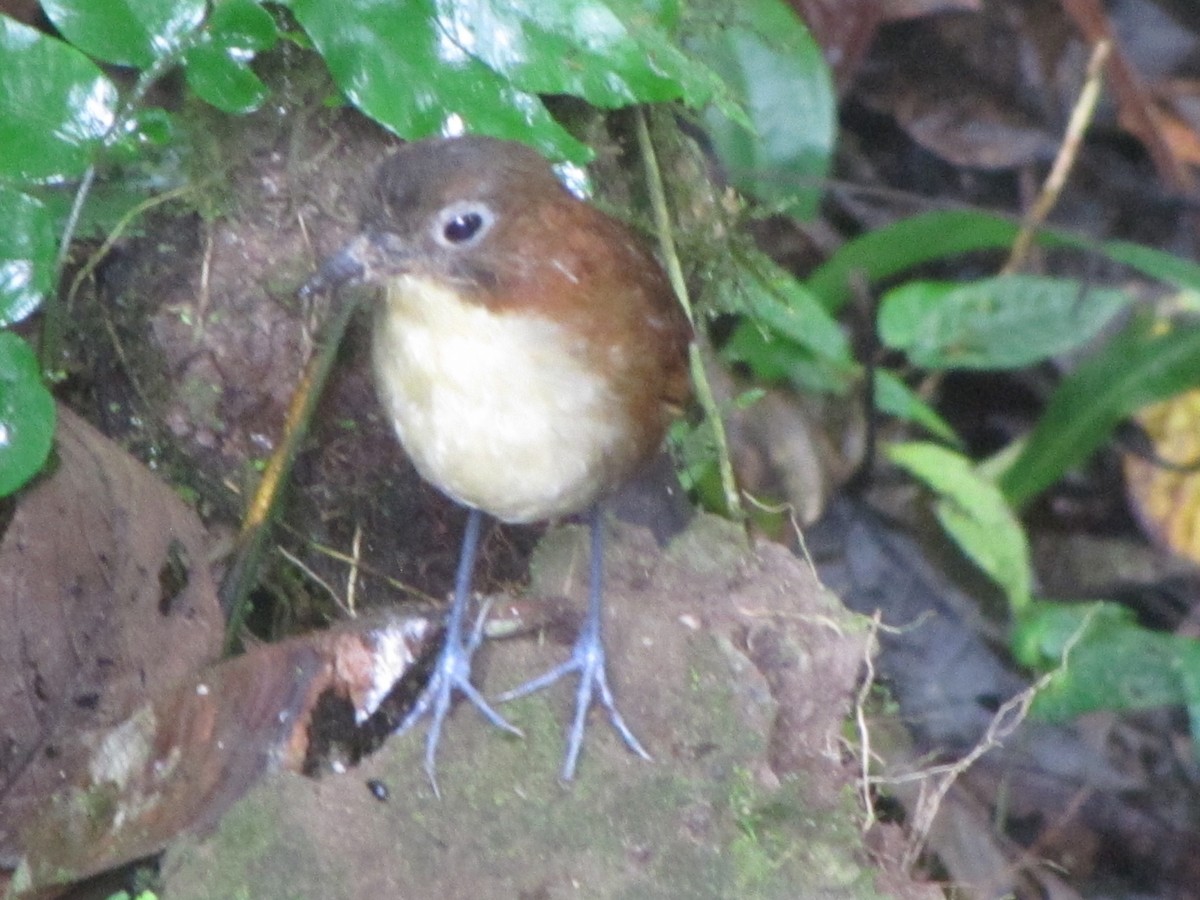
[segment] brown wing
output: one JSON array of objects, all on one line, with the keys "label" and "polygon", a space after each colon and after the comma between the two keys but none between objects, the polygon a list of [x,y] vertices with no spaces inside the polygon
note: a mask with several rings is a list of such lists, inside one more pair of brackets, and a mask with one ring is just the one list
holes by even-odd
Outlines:
[{"label": "brown wing", "polygon": [[537,217],[526,215],[515,221],[521,226],[556,235],[553,251],[524,262],[526,286],[538,284],[555,289],[540,291],[555,318],[573,329],[598,366],[607,366],[622,397],[626,397],[630,418],[638,424],[635,455],[640,462],[658,450],[667,426],[678,416],[691,397],[687,353],[694,334],[664,272],[639,235],[623,223],[565,194],[563,202],[545,204]]}]

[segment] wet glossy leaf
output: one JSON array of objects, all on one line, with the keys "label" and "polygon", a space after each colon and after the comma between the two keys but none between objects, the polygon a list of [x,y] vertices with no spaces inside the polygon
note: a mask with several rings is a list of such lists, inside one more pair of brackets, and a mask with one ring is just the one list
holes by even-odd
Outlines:
[{"label": "wet glossy leaf", "polygon": [[72,47],[0,15],[0,176],[30,181],[66,179],[79,176],[89,165],[96,147],[113,122],[117,95],[115,87],[89,59]]},{"label": "wet glossy leaf", "polygon": [[416,138],[463,129],[504,138],[525,140],[550,157],[586,163],[591,151],[557,124],[537,97],[515,87],[456,43],[439,26],[431,0],[416,0],[397,6],[385,4],[341,4],[312,0],[293,0],[290,7],[324,58],[336,83],[355,106],[402,137]]},{"label": "wet glossy leaf", "polygon": [[185,55],[186,77],[189,87],[201,98],[224,112],[236,114],[248,113],[258,108],[268,95],[268,89],[248,66],[238,63],[229,51],[212,43],[206,43],[188,50]]},{"label": "wet glossy leaf", "polygon": [[[278,32],[273,18],[257,3],[252,0],[224,0],[216,4],[205,25],[206,32],[215,44],[231,51],[237,50],[249,54],[265,51],[273,47],[278,37]],[[243,57],[242,62],[249,61]]]},{"label": "wet glossy leaf", "polygon": [[912,281],[887,293],[882,300],[878,325],[883,344],[906,353],[914,364],[927,368],[1019,368],[1078,348],[1095,337],[1131,301],[1124,291],[1086,286],[1074,280],[1026,276],[1005,276],[958,284],[938,282]]},{"label": "wet glossy leaf", "polygon": [[92,0],[43,0],[42,6],[48,17],[65,37],[82,50],[105,62],[147,69],[157,60],[178,51],[189,35],[202,24],[207,8],[205,0],[123,0],[97,3]]},{"label": "wet glossy leaf", "polygon": [[259,107],[269,92],[249,66],[255,54],[273,46],[277,37],[274,19],[252,0],[226,0],[216,6],[206,25],[202,43],[186,52],[184,59],[188,84],[205,101],[226,112],[237,114],[250,112]]},{"label": "wet glossy leaf", "polygon": [[55,413],[53,399],[43,383],[37,360],[31,348],[18,336],[10,332],[0,332],[0,496],[7,496],[28,482],[43,466],[51,448],[54,430]]},{"label": "wet glossy leaf", "polygon": [[525,91],[537,94],[571,94],[606,109],[642,102],[658,102],[681,99],[693,106],[703,106],[719,88],[719,82],[706,67],[683,54],[640,4],[623,0],[559,0],[553,3],[469,2],[462,0],[435,0],[436,27],[449,41]]},{"label": "wet glossy leaf", "polygon": [[1200,384],[1200,327],[1181,328],[1165,334],[1155,335],[1143,325],[1134,325],[1072,373],[1054,393],[1042,417],[1020,453],[998,481],[1010,503],[1019,508],[1059,478],[1068,469],[1084,460],[1104,441],[1121,419],[1148,405]]},{"label": "wet glossy leaf", "polygon": [[1005,592],[1012,607],[1018,611],[1027,606],[1031,600],[1032,574],[1028,544],[1024,531],[997,486],[977,472],[967,457],[938,445],[926,443],[895,444],[887,450],[889,458],[930,487],[938,496],[935,506],[936,515],[943,527],[965,553]]},{"label": "wet glossy leaf", "polygon": [[755,0],[728,8],[735,20],[691,41],[698,55],[710,63],[733,91],[734,99],[749,117],[753,129],[747,129],[716,108],[707,115],[708,132],[719,155],[738,187],[764,202],[800,218],[811,217],[822,191],[818,185],[828,172],[836,135],[836,96],[822,52],[801,20],[781,0]]},{"label": "wet glossy leaf", "polygon": [[0,231],[0,328],[21,321],[36,309],[45,294],[52,287],[56,245],[53,218],[41,202],[18,191],[0,184],[0,220],[6,224]]}]

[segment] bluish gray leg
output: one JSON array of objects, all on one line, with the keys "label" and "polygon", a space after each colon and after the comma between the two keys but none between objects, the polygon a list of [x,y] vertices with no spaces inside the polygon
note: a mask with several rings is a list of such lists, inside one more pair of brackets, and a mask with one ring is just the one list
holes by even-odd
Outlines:
[{"label": "bluish gray leg", "polygon": [[471,657],[482,640],[482,626],[486,608],[467,639],[463,637],[463,621],[469,597],[480,535],[482,512],[471,508],[467,521],[456,577],[454,595],[445,628],[445,639],[436,661],[430,680],[412,708],[396,730],[397,735],[406,732],[429,712],[431,719],[426,742],[424,767],[435,794],[440,796],[435,774],[435,758],[443,723],[449,712],[453,692],[456,688],[494,725],[520,737],[523,733],[497,713],[470,682]]},{"label": "bluish gray leg", "polygon": [[575,772],[583,741],[587,714],[594,697],[608,713],[611,724],[631,750],[643,759],[650,760],[650,756],[633,734],[616,708],[606,673],[606,656],[601,632],[603,579],[603,526],[601,510],[599,505],[593,507],[588,516],[591,533],[588,609],[570,657],[566,661],[545,674],[501,695],[497,699],[504,702],[524,696],[550,685],[569,673],[578,672],[580,679],[576,692],[576,706],[568,737],[568,748],[561,774],[562,780],[571,780]]}]

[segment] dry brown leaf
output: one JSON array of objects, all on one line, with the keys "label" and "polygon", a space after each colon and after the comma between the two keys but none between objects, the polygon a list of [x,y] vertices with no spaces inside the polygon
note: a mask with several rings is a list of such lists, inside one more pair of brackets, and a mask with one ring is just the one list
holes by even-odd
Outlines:
[{"label": "dry brown leaf", "polygon": [[114,443],[66,409],[60,407],[53,470],[21,495],[0,549],[0,683],[6,685],[0,703],[0,863],[11,865],[20,854],[17,832],[59,787],[86,765],[92,750],[77,740],[83,730],[96,731],[123,721],[143,700],[147,690],[175,684],[220,655],[224,623],[207,566],[208,542],[202,523],[168,486]]},{"label": "dry brown leaf", "polygon": [[319,763],[313,756],[327,754],[331,742],[346,749],[350,763],[391,729],[389,722],[371,719],[395,684],[427,649],[434,630],[426,618],[412,616],[372,625],[361,624],[259,647],[241,657],[219,663],[156,696],[115,727],[83,732],[76,742],[89,750],[88,762],[67,775],[65,785],[42,803],[23,831],[25,860],[14,878],[13,896],[28,900],[49,897],[72,882],[158,852],[182,832],[204,833],[266,773],[282,770],[307,771]]}]

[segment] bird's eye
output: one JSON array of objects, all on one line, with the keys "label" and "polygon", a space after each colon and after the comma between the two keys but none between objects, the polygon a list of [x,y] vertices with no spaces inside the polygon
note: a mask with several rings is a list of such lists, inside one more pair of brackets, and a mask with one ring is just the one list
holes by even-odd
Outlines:
[{"label": "bird's eye", "polygon": [[468,201],[451,204],[441,210],[435,223],[434,239],[445,247],[458,248],[473,245],[483,238],[494,222],[494,214],[486,204]]},{"label": "bird's eye", "polygon": [[473,237],[483,225],[483,217],[476,212],[468,212],[456,216],[445,223],[443,229],[443,234],[447,241],[457,244],[463,243]]}]

